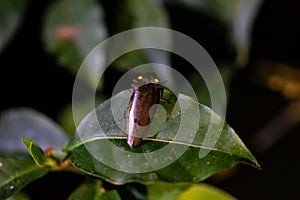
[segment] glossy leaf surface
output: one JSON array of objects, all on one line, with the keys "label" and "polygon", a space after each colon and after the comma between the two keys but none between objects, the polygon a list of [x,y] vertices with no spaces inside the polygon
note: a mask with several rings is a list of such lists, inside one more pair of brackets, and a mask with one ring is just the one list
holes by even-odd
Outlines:
[{"label": "glossy leaf surface", "polygon": [[[124,112],[127,107],[130,92],[123,91],[103,103],[97,107],[96,112],[92,112],[83,119],[77,130],[78,134],[77,133],[66,148],[71,153],[70,160],[75,167],[89,174],[100,177],[117,184],[122,184],[134,181],[145,183],[151,182],[155,180],[163,180],[173,182],[198,182],[224,169],[232,167],[240,163],[246,163],[260,169],[260,167],[255,158],[242,142],[238,136],[231,127],[224,122],[219,116],[206,106],[198,104],[190,97],[182,94],[178,95],[177,102],[181,102],[175,104],[170,114],[167,108],[168,118],[165,124],[163,119],[156,120],[161,113],[156,112],[151,126],[155,128],[160,127],[158,133],[149,138],[145,138],[142,145],[133,149],[129,148],[126,141],[126,134],[124,133],[126,120],[121,120]],[[183,117],[190,113],[194,114],[199,111],[200,117],[197,132],[193,136],[191,128],[196,124],[192,117],[184,120]],[[197,105],[198,110],[192,110],[192,104]],[[210,134],[206,134],[209,127],[211,131]],[[116,113],[115,118],[111,113]],[[119,122],[113,121],[119,118]],[[182,105],[183,110],[179,109]],[[176,133],[180,130],[179,134]]]},{"label": "glossy leaf surface", "polygon": [[35,163],[31,158],[27,159],[20,160],[9,158],[0,157],[0,199],[5,199],[9,197],[18,191],[26,185],[31,182],[45,175],[48,171],[48,169],[43,167],[38,167]]}]

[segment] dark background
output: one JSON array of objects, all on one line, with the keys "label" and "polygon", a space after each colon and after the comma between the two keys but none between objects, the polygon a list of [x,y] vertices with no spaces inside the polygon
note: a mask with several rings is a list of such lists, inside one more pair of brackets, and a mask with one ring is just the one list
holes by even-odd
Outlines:
[{"label": "dark background", "polygon": [[[245,68],[236,71],[230,85],[230,96],[227,114],[227,121],[236,131],[244,142],[257,158],[262,167],[262,172],[247,166],[238,166],[224,178],[212,177],[205,181],[223,189],[239,199],[300,199],[300,158],[300,125],[293,127],[275,144],[263,152],[256,151],[256,147],[251,141],[253,135],[277,113],[292,101],[282,95],[256,83],[252,75],[259,65],[255,65],[261,60],[270,60],[290,65],[297,69],[300,65],[299,47],[300,43],[299,35],[300,2],[296,0],[265,0],[259,11],[252,28],[249,62]],[[60,67],[54,56],[46,52],[41,40],[42,18],[51,2],[34,0],[28,6],[21,24],[13,38],[0,54],[1,70],[0,88],[1,93],[0,110],[17,107],[31,107],[56,120],[59,113],[71,99],[74,77],[65,68]],[[227,30],[221,23],[200,13],[196,13],[182,6],[166,4],[171,21],[172,28],[180,31],[199,41],[207,50],[215,60],[232,62],[236,55],[236,50],[226,39]],[[71,174],[59,172],[50,174],[26,187],[27,192],[37,199],[38,193],[44,193],[51,199],[65,199],[72,190],[77,187],[84,178]],[[102,4],[106,12],[108,28],[112,29],[115,1],[107,2]],[[126,186],[118,186],[121,193],[126,196]],[[207,32],[197,31],[197,27],[207,27]]]}]

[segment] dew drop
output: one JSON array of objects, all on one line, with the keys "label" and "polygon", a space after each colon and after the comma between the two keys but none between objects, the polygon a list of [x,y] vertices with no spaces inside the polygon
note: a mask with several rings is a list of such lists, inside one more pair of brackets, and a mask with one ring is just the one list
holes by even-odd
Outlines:
[{"label": "dew drop", "polygon": [[13,190],[15,188],[12,184],[9,188],[11,190]]},{"label": "dew drop", "polygon": [[3,167],[3,163],[1,161],[0,163],[0,167]]}]

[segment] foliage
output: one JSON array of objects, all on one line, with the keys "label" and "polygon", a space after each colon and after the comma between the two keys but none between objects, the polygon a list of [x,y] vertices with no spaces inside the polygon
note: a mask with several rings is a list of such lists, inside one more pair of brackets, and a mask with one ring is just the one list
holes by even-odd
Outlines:
[{"label": "foliage", "polygon": [[[231,168],[241,163],[248,164],[260,170],[260,165],[235,132],[221,117],[208,107],[195,101],[189,96],[182,94],[169,97],[170,104],[164,102],[160,103],[167,111],[167,122],[162,124],[160,116],[156,113],[152,126],[157,134],[147,137],[141,146],[132,149],[128,147],[123,129],[119,125],[124,126],[126,120],[115,123],[110,105],[112,101],[118,101],[116,109],[122,114],[127,107],[130,92],[124,90],[102,103],[94,110],[85,116],[77,128],[83,135],[77,131],[66,133],[63,129],[75,130],[75,127],[68,127],[72,118],[71,108],[63,116],[63,123],[59,125],[41,113],[28,108],[17,108],[2,113],[0,119],[0,199],[29,199],[26,195],[20,190],[30,183],[44,176],[50,171],[69,171],[85,175],[89,178],[70,195],[69,199],[121,199],[120,195],[117,190],[106,190],[105,183],[109,182],[117,185],[138,182],[144,185],[147,189],[147,194],[135,194],[135,196],[152,199],[197,199],[201,198],[210,199],[235,199],[225,192],[208,185],[197,183],[225,169]],[[43,24],[42,37],[47,53],[56,56],[58,63],[67,68],[71,73],[75,74],[86,56],[94,46],[103,40],[110,34],[136,27],[153,26],[168,27],[172,25],[167,10],[162,1],[144,0],[146,1],[130,0],[124,1],[123,5],[116,6],[117,11],[113,17],[117,22],[109,24],[107,19],[110,13],[105,13],[105,3],[101,4],[93,0],[83,1],[62,0],[53,2],[45,14]],[[27,5],[27,0],[5,0],[0,3],[0,51],[5,47],[18,29]],[[190,5],[190,1],[180,0],[175,3],[209,13],[228,27],[234,24],[232,10],[239,1],[226,2],[226,7],[219,1],[203,1],[198,6]],[[120,71],[144,62],[172,63],[169,54],[155,56],[148,50],[132,53],[120,58],[112,64],[116,71]],[[99,52],[92,60],[82,78],[87,83],[88,87],[92,87],[98,79],[100,66],[106,65],[107,52]],[[209,97],[205,88],[201,87],[197,78],[191,75],[192,83],[197,93],[205,103],[209,105]],[[204,141],[207,130],[211,125],[212,131],[211,140],[218,136],[216,144],[208,145]],[[199,112],[201,119],[196,125],[193,120],[184,120],[184,114]],[[243,54],[246,50],[240,48],[240,42],[239,38],[226,38],[230,41],[234,40],[239,54]],[[222,70],[227,86],[230,78],[229,67],[221,63],[226,68]],[[166,150],[154,158],[144,157],[162,149]],[[101,80],[97,87],[97,92],[101,93],[103,89]],[[164,160],[172,160],[161,167],[156,167]],[[178,103],[178,99],[186,105],[182,111]],[[202,150],[208,154],[203,158],[198,155]],[[110,160],[110,167],[99,159]],[[190,109],[189,105],[196,105],[199,110]],[[197,131],[193,132],[192,126],[198,126]],[[184,126],[180,127],[178,122],[183,122]],[[179,129],[181,136],[175,135]],[[165,1],[166,4],[172,4],[171,1]],[[140,155],[132,159],[131,155]],[[143,172],[137,173],[143,167]],[[80,103],[85,106],[85,101]],[[96,158],[93,153],[98,154]]]},{"label": "foliage", "polygon": [[[220,117],[206,106],[199,104],[199,111],[201,116],[201,120],[197,132],[193,141],[185,140],[186,136],[176,138],[176,134],[178,127],[176,125],[180,120],[182,112],[190,112],[188,105],[183,111],[177,110],[181,107],[175,104],[171,113],[169,113],[168,120],[159,133],[154,138],[147,138],[143,145],[134,149],[130,149],[127,144],[125,135],[113,121],[110,102],[115,100],[119,101],[117,110],[124,109],[124,103],[128,101],[128,91],[124,91],[99,105],[95,111],[98,117],[95,122],[91,117],[94,111],[88,114],[82,121],[77,130],[84,133],[84,137],[79,137],[77,133],[71,139],[68,145],[63,148],[66,154],[62,155],[45,151],[30,139],[23,139],[23,142],[26,146],[33,160],[29,157],[19,159],[1,157],[0,176],[1,181],[0,194],[3,198],[9,197],[30,182],[44,175],[50,170],[69,170],[72,166],[87,174],[104,179],[115,184],[122,184],[130,182],[151,183],[156,180],[160,180],[170,182],[185,182],[196,183],[224,169],[232,167],[239,163],[246,163],[258,168],[260,167],[256,160],[232,129],[225,123],[222,129],[222,133],[218,141],[214,147],[209,147],[202,144],[205,134],[210,124],[211,116],[214,118],[214,126],[218,127],[219,123],[223,122]],[[86,192],[101,199],[103,195],[112,195],[115,200],[119,198],[115,191],[107,193],[103,191],[99,193],[101,182],[85,183],[80,187],[71,195],[70,199],[74,199],[78,198]],[[176,156],[179,158],[169,165],[156,169],[151,169],[158,163],[152,163],[144,157],[144,153],[154,152],[165,147],[169,148],[153,160],[159,163],[164,159],[169,159]],[[122,165],[123,171],[117,170],[102,163],[91,153],[98,153],[101,157],[105,157],[111,161],[111,166]],[[183,95],[179,95],[178,99],[186,105],[196,104],[190,97]],[[211,151],[203,158],[199,158],[199,151],[203,148]],[[145,169],[150,168],[145,172],[139,173],[125,172],[141,168]],[[184,126],[185,133],[190,135],[189,127],[192,127],[187,122]],[[130,152],[141,153],[138,157],[130,159]],[[102,125],[102,132],[93,125],[97,124],[97,119]],[[33,123],[32,130],[40,127],[40,121],[37,123]],[[1,121],[9,121],[4,119],[10,116],[11,112],[7,112],[8,115],[3,115]],[[186,192],[180,195],[183,197],[194,192]],[[184,152],[181,156],[176,155],[184,148]],[[31,116],[33,111],[27,111],[26,115]],[[107,145],[111,143],[114,144],[116,148]],[[91,190],[96,187],[94,193],[86,190]],[[7,124],[2,123],[1,126],[6,128]],[[47,137],[46,135],[39,134],[40,137]],[[38,119],[33,117],[31,122]],[[73,166],[68,165],[67,159]],[[93,187],[86,187],[92,183]],[[12,149],[10,153],[14,153]]]}]

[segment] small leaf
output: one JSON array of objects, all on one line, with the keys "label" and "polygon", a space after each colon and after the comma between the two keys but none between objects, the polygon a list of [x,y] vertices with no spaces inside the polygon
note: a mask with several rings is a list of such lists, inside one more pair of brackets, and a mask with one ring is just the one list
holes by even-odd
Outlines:
[{"label": "small leaf", "polygon": [[26,146],[28,150],[28,151],[34,160],[36,164],[40,167],[54,167],[57,165],[55,160],[53,158],[49,157],[46,156],[41,148],[35,143],[32,140],[28,139],[24,139],[26,138],[22,139],[23,142]]},{"label": "small leaf", "polygon": [[189,188],[177,197],[176,200],[185,200],[196,199],[215,200],[236,200],[236,198],[225,192],[217,188],[207,184],[195,184]]},{"label": "small leaf", "polygon": [[[128,101],[130,97],[130,92],[123,91],[100,105],[96,110],[85,117],[77,129],[77,133],[66,148],[71,153],[70,160],[75,167],[89,174],[103,178],[111,182],[119,184],[135,181],[145,183],[161,180],[173,182],[198,182],[220,171],[234,166],[240,163],[245,163],[260,169],[260,167],[255,158],[242,142],[238,136],[219,116],[206,106],[200,105],[190,97],[182,94],[178,94],[178,101],[175,105],[164,126],[156,136],[151,138],[144,138],[143,144],[137,148],[131,149],[127,146],[125,128],[126,120],[122,120],[114,123],[114,120],[119,118],[127,107]],[[192,128],[195,128],[195,120],[191,120],[197,112],[200,112],[200,118],[197,133],[193,135]],[[154,120],[159,127],[163,121],[161,120]],[[154,119],[160,114],[156,112]],[[197,105],[196,109],[190,105]],[[116,113],[118,115],[114,117],[112,113]],[[209,128],[211,132],[206,135]],[[176,133],[180,130],[179,134]]]},{"label": "small leaf", "polygon": [[35,141],[44,149],[51,147],[56,149],[60,149],[68,140],[68,138],[62,129],[53,121],[44,115],[38,112],[28,108],[19,108],[17,109],[12,109],[5,112],[1,113],[0,120],[0,149],[1,155],[7,155],[8,153],[19,152],[27,152],[26,148],[22,142],[22,138],[29,138]]},{"label": "small leaf", "polygon": [[9,158],[0,157],[0,199],[5,199],[9,197],[18,191],[26,185],[31,182],[45,175],[48,171],[48,169],[43,167],[38,167],[32,159],[32,158],[20,160]]},{"label": "small leaf", "polygon": [[68,199],[69,200],[83,200],[81,199],[90,200],[102,200],[107,199],[111,200],[117,199],[115,200],[121,199],[118,194],[117,191],[110,191],[106,192],[102,187],[102,183],[101,180],[90,180],[85,183],[84,183],[80,186],[72,193]]}]

